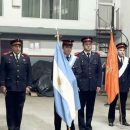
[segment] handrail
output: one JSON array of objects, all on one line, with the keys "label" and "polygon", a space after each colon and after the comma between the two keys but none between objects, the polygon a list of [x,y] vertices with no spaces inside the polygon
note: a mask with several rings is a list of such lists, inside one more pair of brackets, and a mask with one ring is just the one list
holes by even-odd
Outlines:
[{"label": "handrail", "polygon": [[[122,36],[124,36],[125,37],[127,46],[129,46],[129,42],[128,37],[121,31],[123,30],[118,31],[120,32],[120,37],[118,38],[121,38],[121,43],[122,41]],[[129,49],[127,49],[128,54],[129,56]],[[114,30],[118,30],[114,27],[114,28],[112,27]]]},{"label": "handrail", "polygon": [[[129,41],[126,35],[121,31],[120,31],[125,38],[126,38],[126,42],[129,47]],[[127,49],[128,55],[129,57],[129,49]]]},{"label": "handrail", "polygon": [[[97,24],[95,25],[99,25],[95,28],[98,29],[100,29],[100,20],[104,22],[105,26],[105,31],[107,26],[111,26],[111,24],[110,24],[101,17],[99,15],[99,9],[97,9],[96,13],[97,19],[96,20]],[[127,37],[122,31],[122,30],[117,29],[116,27],[112,27],[114,31],[118,30],[120,33],[119,39],[120,37],[121,39],[121,43],[122,41],[122,36],[124,36],[126,40],[126,43],[129,47],[129,41]],[[127,52],[129,56],[129,49],[127,49],[128,51]]]}]

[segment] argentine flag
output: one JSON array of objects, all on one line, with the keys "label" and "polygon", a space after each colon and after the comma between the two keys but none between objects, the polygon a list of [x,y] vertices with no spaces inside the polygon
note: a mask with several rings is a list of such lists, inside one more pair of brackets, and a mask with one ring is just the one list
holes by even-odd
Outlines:
[{"label": "argentine flag", "polygon": [[58,42],[58,45],[57,43],[54,56],[53,73],[53,82],[54,94],[55,106],[57,114],[62,118],[67,125],[68,126],[70,127],[72,122],[74,119],[76,115],[76,110],[79,110],[80,108],[80,104],[78,91],[77,82],[70,65],[65,56],[61,47]]}]

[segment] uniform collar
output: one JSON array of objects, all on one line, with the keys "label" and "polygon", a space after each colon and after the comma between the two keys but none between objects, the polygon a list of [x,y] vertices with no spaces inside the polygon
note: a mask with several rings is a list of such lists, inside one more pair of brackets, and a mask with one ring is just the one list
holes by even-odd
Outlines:
[{"label": "uniform collar", "polygon": [[[18,55],[18,60],[20,58],[21,54],[20,52]],[[16,53],[13,52],[14,57],[16,58]]]},{"label": "uniform collar", "polygon": [[91,56],[92,52],[93,51],[87,52],[85,50],[83,51],[87,56],[87,53],[91,54],[88,56]]},{"label": "uniform collar", "polygon": [[118,54],[118,58],[120,62],[122,58],[123,61],[125,56],[124,57],[120,57]]},{"label": "uniform collar", "polygon": [[71,53],[69,56],[65,55],[65,56],[70,58],[71,57]]}]

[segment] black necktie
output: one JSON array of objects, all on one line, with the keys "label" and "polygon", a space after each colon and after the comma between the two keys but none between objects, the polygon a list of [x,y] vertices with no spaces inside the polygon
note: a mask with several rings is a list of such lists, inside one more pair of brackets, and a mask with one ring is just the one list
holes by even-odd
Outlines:
[{"label": "black necktie", "polygon": [[123,65],[123,59],[121,57],[121,61],[120,59],[121,62],[121,65]]},{"label": "black necktie", "polygon": [[18,54],[16,54],[16,61],[18,62],[19,61]]},{"label": "black necktie", "polygon": [[88,60],[90,57],[90,53],[87,53]]},{"label": "black necktie", "polygon": [[69,61],[69,57],[66,57],[68,61]]}]

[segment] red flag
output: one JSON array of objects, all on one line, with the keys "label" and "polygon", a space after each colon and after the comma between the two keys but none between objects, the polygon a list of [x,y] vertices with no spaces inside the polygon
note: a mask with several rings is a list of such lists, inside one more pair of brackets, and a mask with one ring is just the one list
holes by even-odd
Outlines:
[{"label": "red flag", "polygon": [[108,53],[106,67],[105,82],[105,86],[106,92],[108,96],[108,102],[109,104],[112,103],[116,96],[119,92],[119,78],[118,74],[119,76],[118,66],[117,51],[113,38],[113,34],[111,31],[110,36],[110,41]]}]

